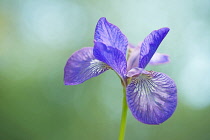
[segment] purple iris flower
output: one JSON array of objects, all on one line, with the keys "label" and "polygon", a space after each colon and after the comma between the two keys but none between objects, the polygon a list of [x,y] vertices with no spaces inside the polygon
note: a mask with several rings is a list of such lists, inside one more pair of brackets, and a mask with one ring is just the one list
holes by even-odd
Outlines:
[{"label": "purple iris flower", "polygon": [[[172,115],[176,108],[177,102],[177,89],[175,84],[173,80],[165,74],[163,73],[152,71],[146,71],[145,67],[149,64],[155,65],[169,62],[168,55],[163,54],[155,53],[158,47],[169,31],[169,28],[163,28],[156,30],[152,31],[143,41],[139,46],[135,47],[129,45],[126,36],[122,33],[118,27],[108,22],[103,16],[99,20],[96,26],[94,38],[94,47],[86,47],[79,50],[72,54],[68,60],[64,69],[64,81],[65,85],[75,85],[80,84],[89,79],[97,76],[108,70],[113,70],[117,73],[121,80],[123,85],[126,89],[126,98],[128,106],[134,117],[141,122],[147,124],[159,124],[167,120]],[[126,62],[126,54],[128,45],[129,46],[129,51]]]}]

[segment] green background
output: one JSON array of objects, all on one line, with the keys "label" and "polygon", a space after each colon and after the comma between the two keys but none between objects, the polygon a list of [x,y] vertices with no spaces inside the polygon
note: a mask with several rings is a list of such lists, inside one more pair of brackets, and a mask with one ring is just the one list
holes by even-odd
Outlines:
[{"label": "green background", "polygon": [[0,0],[0,140],[116,140],[118,136],[121,111],[122,89],[119,79],[113,71],[109,71],[95,78],[89,80],[82,84],[74,86],[65,86],[63,83],[63,69],[67,60],[72,53],[79,49],[89,46],[93,46],[93,38],[95,26],[100,17],[106,17],[108,21],[118,26],[127,37],[130,43],[135,45],[142,41],[152,30],[158,29],[164,27],[169,27],[171,30],[160,46],[158,52],[165,53],[170,55],[171,63],[158,66],[149,66],[145,69],[163,72],[170,76],[176,82],[178,90],[178,105],[174,114],[169,120],[158,126],[142,124],[134,119],[129,110],[127,123],[126,140],[210,140],[210,76],[209,72],[210,66],[210,0],[150,0],[146,1],[136,0],[86,0],[82,1],[76,0]]}]

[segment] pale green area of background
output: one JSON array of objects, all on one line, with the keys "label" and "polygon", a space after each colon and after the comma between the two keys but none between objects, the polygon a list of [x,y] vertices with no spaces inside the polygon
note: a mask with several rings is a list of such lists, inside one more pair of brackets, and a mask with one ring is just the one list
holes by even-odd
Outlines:
[{"label": "pale green area of background", "polygon": [[0,140],[116,140],[118,136],[121,109],[122,91],[120,81],[113,71],[109,71],[80,85],[74,86],[64,86],[63,81],[63,69],[66,62],[70,55],[77,50],[87,46],[93,46],[93,37],[95,25],[100,17],[106,17],[108,21],[118,26],[127,37],[130,42],[136,45],[143,40],[145,36],[153,30],[163,27],[168,27],[171,29],[158,50],[158,52],[169,54],[171,59],[171,63],[154,67],[154,66],[147,67],[147,70],[153,70],[166,73],[176,82],[178,90],[178,106],[173,116],[166,122],[158,126],[146,125],[136,121],[129,111],[128,116],[126,136],[126,140],[210,140],[210,73],[209,75],[210,64],[210,0],[150,0],[146,1],[136,0],[81,0],[0,0]]}]

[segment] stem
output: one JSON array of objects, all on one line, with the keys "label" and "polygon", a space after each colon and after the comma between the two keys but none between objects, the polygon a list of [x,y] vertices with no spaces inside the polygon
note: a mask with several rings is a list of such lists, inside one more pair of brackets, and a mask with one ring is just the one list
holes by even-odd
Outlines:
[{"label": "stem", "polygon": [[124,86],[123,88],[123,98],[122,107],[121,122],[120,127],[119,140],[124,140],[125,133],[126,125],[127,112],[128,108],[126,100],[126,91]]}]

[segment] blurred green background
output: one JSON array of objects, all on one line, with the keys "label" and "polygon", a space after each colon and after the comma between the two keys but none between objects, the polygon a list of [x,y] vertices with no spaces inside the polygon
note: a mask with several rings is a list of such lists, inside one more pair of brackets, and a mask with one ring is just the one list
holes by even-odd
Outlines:
[{"label": "blurred green background", "polygon": [[158,66],[149,66],[146,70],[153,70],[165,73],[175,80],[178,90],[178,104],[177,109],[172,117],[164,123],[158,126],[146,125],[136,121],[129,111],[128,116],[126,136],[126,140],[209,140],[210,136],[210,75],[209,71],[210,67],[210,0],[155,0],[142,1],[140,0],[67,0],[0,0],[0,140],[116,140],[118,136],[121,111],[122,89],[120,81],[113,71],[108,71],[96,78],[93,78],[80,85],[74,86],[65,86],[63,83],[63,69],[67,60],[71,54],[82,47],[93,46],[93,37],[95,25],[100,17],[106,17],[108,21],[118,26],[127,37],[130,43],[137,44],[143,40],[151,31],[163,27],[168,27],[171,29],[158,50],[158,52],[169,54],[171,59],[171,63]]}]

